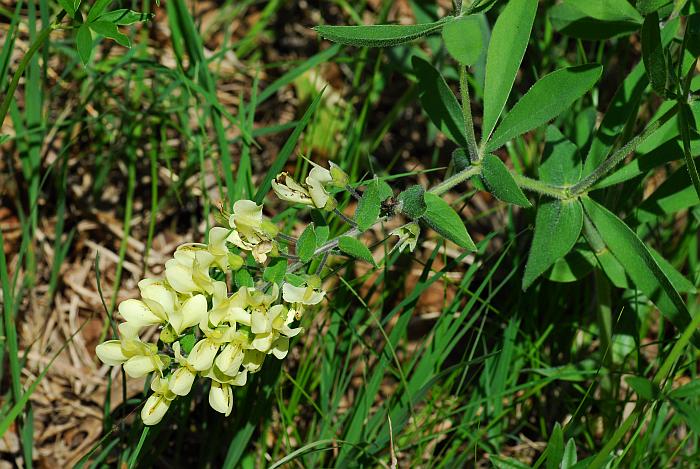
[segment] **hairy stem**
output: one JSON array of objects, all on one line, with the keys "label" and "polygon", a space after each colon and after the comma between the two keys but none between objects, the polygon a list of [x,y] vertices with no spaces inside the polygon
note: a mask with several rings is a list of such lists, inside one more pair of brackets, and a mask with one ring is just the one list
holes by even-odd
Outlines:
[{"label": "hairy stem", "polygon": [[451,176],[428,190],[428,192],[436,195],[440,195],[446,192],[455,186],[467,180],[472,177],[481,173],[481,166],[470,166]]},{"label": "hairy stem", "polygon": [[576,184],[571,187],[571,193],[576,196],[584,193],[625,158],[630,154],[635,151],[640,144],[660,128],[664,124],[674,116],[677,111],[676,105],[660,118],[648,125],[642,133],[632,139],[626,144],[615,152],[595,169],[592,173]]},{"label": "hairy stem", "polygon": [[467,67],[463,65],[460,69],[460,87],[462,111],[467,140],[467,147],[470,157],[470,161],[474,163],[478,162],[480,158],[476,141],[470,103],[469,87],[467,77]]}]

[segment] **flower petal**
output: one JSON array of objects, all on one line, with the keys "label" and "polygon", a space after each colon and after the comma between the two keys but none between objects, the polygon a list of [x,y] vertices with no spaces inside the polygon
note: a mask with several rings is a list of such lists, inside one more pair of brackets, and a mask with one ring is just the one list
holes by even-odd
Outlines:
[{"label": "flower petal", "polygon": [[228,416],[230,415],[233,407],[233,394],[230,385],[219,383],[213,380],[212,379],[209,395],[209,403],[213,409]]},{"label": "flower petal", "polygon": [[192,278],[193,272],[191,267],[187,267],[174,259],[169,259],[165,265],[165,274],[168,281],[177,292],[182,293],[188,293],[199,290],[198,286],[195,283]]},{"label": "flower petal", "polygon": [[219,346],[209,339],[204,339],[197,342],[188,356],[188,360],[191,366],[198,371],[203,371],[211,368],[215,357],[219,349]]},{"label": "flower petal", "polygon": [[160,422],[170,406],[170,401],[160,394],[152,394],[147,400],[141,412],[141,416],[142,420],[145,425],[154,425]]},{"label": "flower petal", "polygon": [[128,322],[135,325],[144,326],[161,324],[165,318],[162,318],[157,315],[142,301],[134,299],[128,299],[120,303],[118,310],[121,316]]},{"label": "flower petal", "polygon": [[184,396],[190,393],[196,374],[188,369],[187,367],[180,367],[172,374],[169,383],[169,390],[177,395]]},{"label": "flower petal", "polygon": [[289,340],[287,337],[281,336],[272,344],[271,352],[276,358],[281,359],[285,358],[288,353],[289,347]]},{"label": "flower petal", "polygon": [[96,346],[96,353],[99,359],[104,363],[111,366],[120,365],[128,360],[128,357],[123,353],[120,340],[109,340]]},{"label": "flower petal", "polygon": [[124,370],[129,377],[134,378],[140,378],[156,370],[157,368],[156,358],[152,356],[142,355],[138,355],[130,358],[124,363]]}]

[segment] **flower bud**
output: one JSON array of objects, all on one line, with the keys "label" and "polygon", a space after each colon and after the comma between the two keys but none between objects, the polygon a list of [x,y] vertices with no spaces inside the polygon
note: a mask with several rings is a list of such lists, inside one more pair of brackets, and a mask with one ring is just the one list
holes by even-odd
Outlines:
[{"label": "flower bud", "polygon": [[242,257],[238,255],[233,253],[229,253],[228,255],[228,259],[229,265],[232,271],[236,271],[242,267],[244,263],[244,261]]},{"label": "flower bud", "polygon": [[166,344],[170,344],[177,339],[177,335],[175,331],[172,326],[168,324],[167,326],[162,329],[159,337],[162,342]]},{"label": "flower bud", "polygon": [[349,181],[349,177],[338,165],[334,163],[329,161],[330,168],[330,172],[332,180],[331,184],[336,187],[343,188],[347,185]]}]

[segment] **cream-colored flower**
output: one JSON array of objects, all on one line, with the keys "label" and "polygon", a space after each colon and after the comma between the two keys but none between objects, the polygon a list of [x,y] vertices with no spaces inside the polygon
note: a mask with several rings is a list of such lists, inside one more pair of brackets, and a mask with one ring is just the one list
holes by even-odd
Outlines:
[{"label": "cream-colored flower", "polygon": [[262,209],[262,205],[258,205],[254,202],[249,200],[239,200],[234,203],[233,211],[228,222],[233,230],[228,237],[227,240],[242,249],[251,252],[256,261],[263,264],[267,259],[267,255],[273,248],[272,240],[277,234],[277,228],[271,223],[263,218]]},{"label": "cream-colored flower", "polygon": [[236,331],[235,327],[227,326],[221,326],[214,328],[209,328],[205,320],[200,323],[200,328],[206,336],[194,345],[188,357],[188,361],[195,370],[199,371],[203,371],[211,368],[216,355],[221,347],[232,340]]},{"label": "cream-colored flower", "polygon": [[233,377],[225,375],[216,367],[211,367],[203,376],[212,379],[209,396],[209,403],[214,410],[229,416],[233,407],[233,393],[232,386],[242,386],[246,384],[247,380],[247,373],[245,370]]},{"label": "cream-colored flower", "polygon": [[289,303],[305,305],[315,305],[321,302],[325,294],[324,291],[315,289],[310,286],[300,286],[298,287],[288,283],[284,283],[282,290],[283,290],[282,295],[284,301]]},{"label": "cream-colored flower", "polygon": [[119,304],[118,310],[121,316],[129,323],[136,326],[141,327],[152,325],[158,325],[167,322],[167,317],[162,309],[163,308],[151,309],[145,302],[134,299],[127,299]]},{"label": "cream-colored flower", "polygon": [[212,263],[225,272],[229,266],[229,254],[231,254],[226,246],[227,238],[231,233],[231,229],[220,227],[212,227],[209,232],[209,242],[207,246],[208,251],[214,258]]},{"label": "cream-colored flower", "polygon": [[156,375],[151,383],[151,388],[154,392],[147,400],[141,412],[141,417],[144,424],[149,426],[154,425],[160,422],[169,408],[172,401],[176,396],[170,389],[169,382],[169,378],[161,378]]},{"label": "cream-colored flower", "polygon": [[390,232],[389,235],[395,235],[399,237],[397,244],[392,248],[392,252],[397,249],[401,252],[407,247],[409,248],[409,252],[414,252],[420,232],[420,227],[417,222],[412,222],[395,229]]},{"label": "cream-colored flower", "polygon": [[307,189],[295,181],[285,172],[283,172],[276,176],[276,178],[271,183],[273,191],[282,200],[292,203],[297,203],[307,205],[314,206],[314,202]]},{"label": "cream-colored flower", "polygon": [[179,302],[176,293],[166,280],[160,279],[147,278],[142,280],[138,283],[142,300],[155,315],[162,319],[167,319],[174,310],[179,307]]},{"label": "cream-colored flower", "polygon": [[138,332],[140,325],[131,324],[127,322],[119,325],[121,340],[110,340],[98,345],[95,350],[98,357],[103,363],[112,366],[123,365],[125,371],[128,376],[134,378],[140,378],[154,371],[161,373],[169,365],[169,357],[159,354],[155,344],[145,343],[138,338]]},{"label": "cream-colored flower", "polygon": [[314,165],[306,179],[306,182],[310,196],[313,201],[314,206],[321,209],[332,210],[336,207],[336,203],[334,199],[327,190],[325,187],[333,182],[333,178],[329,170],[316,165]]},{"label": "cream-colored flower", "polygon": [[211,294],[213,290],[213,281],[209,275],[209,269],[216,258],[208,251],[207,245],[194,243],[179,245],[174,254],[174,258],[167,261],[165,265],[166,270],[165,272],[166,278],[173,289],[179,293],[188,294],[201,292]]},{"label": "cream-colored flower", "polygon": [[188,360],[181,353],[181,347],[179,342],[175,342],[173,345],[173,349],[176,360],[180,366],[172,374],[169,381],[169,390],[178,395],[183,396],[187,395],[190,391],[197,373]]},{"label": "cream-colored flower", "polygon": [[254,373],[258,372],[261,368],[265,358],[265,354],[257,350],[251,349],[244,351],[244,359],[242,365],[249,373]]},{"label": "cream-colored flower", "polygon": [[174,311],[170,316],[170,323],[177,334],[179,335],[186,329],[198,324],[207,317],[207,301],[205,296],[201,294],[196,294],[184,302],[181,307]]}]

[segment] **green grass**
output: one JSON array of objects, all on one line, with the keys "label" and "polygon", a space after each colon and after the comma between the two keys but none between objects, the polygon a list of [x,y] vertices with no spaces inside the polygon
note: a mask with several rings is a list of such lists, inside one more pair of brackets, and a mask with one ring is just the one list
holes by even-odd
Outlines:
[{"label": "green grass", "polygon": [[[269,361],[236,395],[233,413],[227,419],[209,408],[204,386],[176,402],[161,425],[146,429],[137,417],[149,388],[111,409],[111,378],[102,388],[104,432],[78,459],[80,467],[391,467],[395,458],[400,467],[559,467],[555,457],[572,440],[582,467],[697,467],[700,424],[697,352],[690,342],[700,317],[697,289],[700,284],[700,209],[689,192],[690,182],[677,175],[662,192],[657,186],[683,168],[684,152],[698,155],[698,133],[691,128],[681,140],[656,134],[638,147],[637,158],[602,180],[598,201],[624,218],[635,234],[667,260],[690,285],[682,298],[694,321],[684,330],[675,329],[631,282],[617,286],[597,263],[573,283],[539,280],[524,293],[521,284],[535,217],[534,209],[516,209],[485,195],[479,182],[452,187],[448,199],[462,216],[479,250],[466,254],[431,233],[415,255],[388,253],[394,243],[380,230],[364,239],[385,256],[377,269],[335,256],[325,271],[329,298],[303,321],[305,332],[293,340],[289,358]],[[395,18],[394,2],[384,1],[377,12],[363,2],[333,1],[305,10],[291,2],[220,2],[217,20],[207,23],[193,2],[113,2],[142,11],[159,11],[158,24],[169,36],[149,34],[150,24],[128,29],[134,47],[129,51],[103,39],[99,46],[113,54],[83,67],[68,34],[51,33],[15,79],[18,66],[9,59],[19,40],[29,45],[60,11],[57,3],[40,0],[0,10],[10,24],[0,54],[0,88],[16,99],[8,102],[9,143],[4,143],[0,177],[17,181],[16,196],[0,192],[1,203],[21,222],[21,236],[7,253],[1,252],[0,432],[17,431],[25,466],[36,462],[32,396],[55,371],[51,366],[74,338],[71,334],[59,350],[37,350],[20,332],[30,314],[56,314],[55,297],[69,293],[62,273],[73,264],[93,263],[83,245],[87,238],[112,250],[119,259],[97,277],[105,311],[80,311],[81,325],[98,316],[103,338],[114,334],[111,318],[119,299],[133,294],[137,278],[123,267],[134,260],[128,237],[141,242],[138,267],[151,269],[159,247],[173,239],[202,242],[222,203],[225,209],[242,197],[268,202],[270,216],[289,234],[311,219],[308,211],[282,206],[268,196],[271,179],[281,170],[291,170],[299,180],[310,165],[329,155],[357,182],[378,176],[398,191],[416,183],[434,187],[453,173],[450,144],[420,109],[410,53],[430,57],[458,96],[461,68],[451,61],[436,38],[391,49],[348,48],[317,41],[307,29],[318,20],[351,25],[371,17],[377,24]],[[544,13],[554,2],[541,2],[526,57],[506,108],[510,109],[537,79],[560,67],[600,61],[607,81],[554,122],[562,133],[603,161],[667,110],[649,90],[617,102],[613,92],[640,59],[625,36],[605,42],[576,40],[556,32]],[[545,140],[542,128],[511,140],[500,153],[519,175],[536,178]],[[478,130],[483,112],[483,60],[461,82],[472,87],[471,109]],[[109,215],[123,235],[120,239],[104,227],[81,234],[79,222],[95,222],[98,213]],[[596,110],[603,112],[612,102],[618,106],[607,122],[613,139],[595,136]],[[53,358],[29,379],[22,373],[30,349]],[[412,13],[421,23],[438,19],[433,3],[409,2]],[[643,377],[668,396],[648,396],[628,381],[629,376]],[[319,89],[298,101],[309,71],[319,72]],[[685,194],[676,205],[664,205],[667,192]],[[171,51],[174,62],[159,61],[154,51]],[[89,176],[89,190],[80,197],[75,189]],[[493,26],[499,5],[483,17]],[[331,223],[331,237],[341,234],[342,223]],[[340,205],[353,203],[347,192],[339,197]],[[685,382],[687,393],[672,394]]]}]

